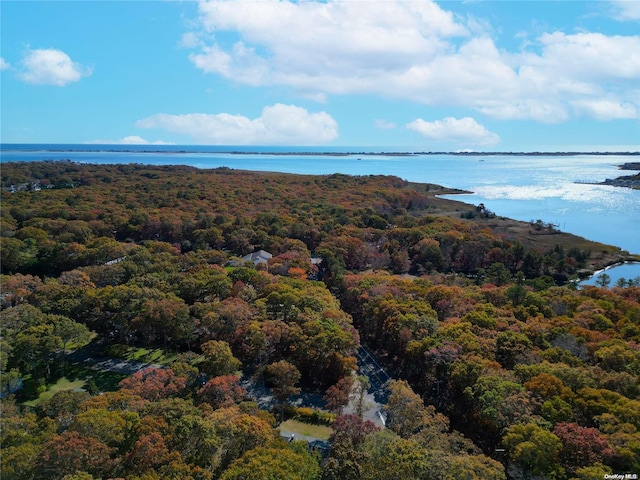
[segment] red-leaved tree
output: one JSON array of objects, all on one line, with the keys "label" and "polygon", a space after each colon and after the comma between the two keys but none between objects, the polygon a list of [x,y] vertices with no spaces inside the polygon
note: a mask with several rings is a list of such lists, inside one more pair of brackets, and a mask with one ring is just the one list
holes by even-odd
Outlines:
[{"label": "red-leaved tree", "polygon": [[85,471],[101,478],[107,478],[114,467],[114,463],[111,457],[111,449],[105,444],[95,438],[85,437],[76,432],[68,431],[60,435],[56,436],[45,444],[37,460],[37,465],[36,469],[40,474],[42,478],[59,479],[68,474],[72,474],[78,471]]},{"label": "red-leaved tree", "polygon": [[560,460],[571,472],[580,467],[591,465],[597,462],[602,463],[615,454],[610,447],[606,438],[601,435],[598,429],[594,428],[582,427],[575,423],[569,423],[563,422],[556,425],[553,432],[561,441],[563,445],[560,454]]},{"label": "red-leaved tree", "polygon": [[150,368],[146,368],[121,381],[119,384],[123,389],[126,389],[143,398],[152,401],[156,401],[160,399],[179,396],[186,386],[186,379],[175,374],[172,369]]},{"label": "red-leaved tree", "polygon": [[240,377],[233,375],[224,375],[208,380],[204,386],[197,391],[197,396],[200,401],[208,403],[216,410],[220,408],[229,407],[242,400],[247,396],[247,392],[245,388],[239,385]]}]

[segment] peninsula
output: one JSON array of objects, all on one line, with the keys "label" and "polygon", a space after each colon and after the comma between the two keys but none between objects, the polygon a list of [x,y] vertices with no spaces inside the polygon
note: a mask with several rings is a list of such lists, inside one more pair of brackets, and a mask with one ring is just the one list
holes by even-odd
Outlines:
[{"label": "peninsula", "polygon": [[[604,185],[609,185],[619,187],[625,187],[635,189],[640,189],[640,172],[635,174],[631,175],[620,176],[614,179],[607,179],[604,181],[597,184]],[[627,170],[640,171],[640,162],[630,162],[619,166],[619,170]]]}]

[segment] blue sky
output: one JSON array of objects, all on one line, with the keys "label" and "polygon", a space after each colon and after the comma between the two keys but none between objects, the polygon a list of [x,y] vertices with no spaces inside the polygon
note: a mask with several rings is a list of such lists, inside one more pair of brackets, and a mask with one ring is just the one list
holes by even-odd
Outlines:
[{"label": "blue sky", "polygon": [[0,1],[1,41],[1,143],[79,143],[260,145],[379,146],[431,150],[611,150],[640,150],[640,2],[635,0],[611,1],[397,1],[393,0],[265,1],[218,0],[206,1],[4,1]]}]

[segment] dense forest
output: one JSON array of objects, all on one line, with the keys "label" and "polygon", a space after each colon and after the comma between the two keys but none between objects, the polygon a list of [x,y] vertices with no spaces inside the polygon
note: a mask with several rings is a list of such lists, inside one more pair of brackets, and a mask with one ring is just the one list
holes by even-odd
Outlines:
[{"label": "dense forest", "polygon": [[[367,479],[602,479],[606,473],[640,473],[640,287],[634,279],[612,286],[576,288],[574,281],[602,266],[630,257],[617,249],[560,232],[538,220],[520,222],[498,217],[481,205],[474,206],[437,197],[456,190],[384,176],[296,175],[170,166],[80,164],[65,161],[2,164],[0,339],[2,477],[9,479]],[[359,346],[366,346],[393,379],[385,384],[384,426],[370,422],[354,404],[361,402],[368,382],[357,369]],[[327,429],[328,449],[281,437],[278,429],[288,419]],[[153,365],[130,374],[99,368],[88,359],[121,359],[154,351]],[[322,408],[290,404],[303,391],[322,398]],[[262,385],[274,399],[267,409],[249,391],[249,385]],[[242,256],[262,250],[261,262]]]}]

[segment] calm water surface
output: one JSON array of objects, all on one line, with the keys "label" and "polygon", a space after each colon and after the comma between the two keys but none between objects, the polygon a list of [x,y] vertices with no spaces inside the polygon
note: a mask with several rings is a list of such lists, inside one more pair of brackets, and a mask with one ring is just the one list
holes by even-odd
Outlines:
[{"label": "calm water surface", "polygon": [[621,278],[625,280],[634,280],[640,277],[640,263],[625,263],[627,264],[619,265],[614,267],[608,268],[601,272],[598,272],[589,279],[579,283],[582,285],[596,285],[598,278],[601,274],[606,273],[610,278],[610,287],[615,286],[617,281]]}]

